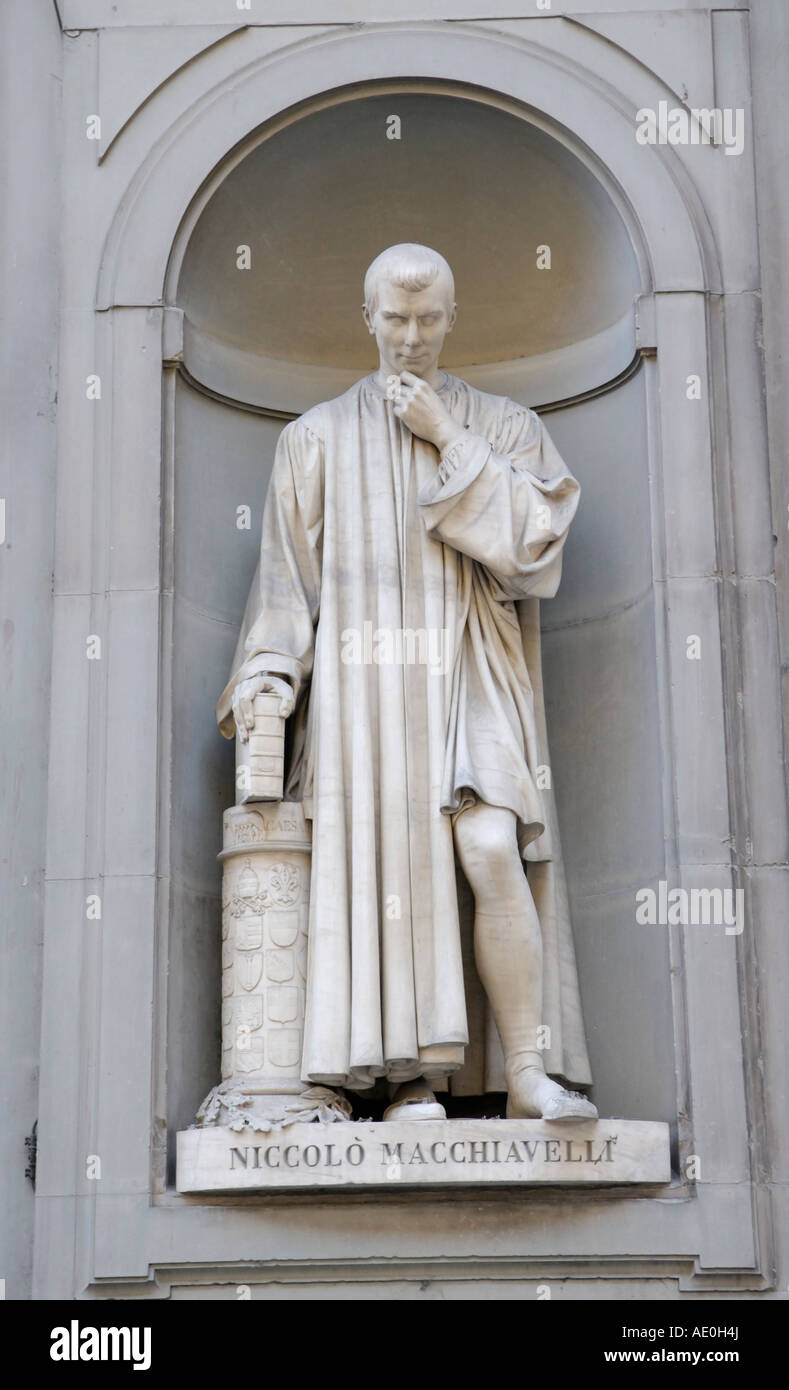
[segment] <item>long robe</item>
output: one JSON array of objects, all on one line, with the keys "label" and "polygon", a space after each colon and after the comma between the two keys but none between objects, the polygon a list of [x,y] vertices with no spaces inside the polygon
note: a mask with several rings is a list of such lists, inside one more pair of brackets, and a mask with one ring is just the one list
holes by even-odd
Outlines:
[{"label": "long robe", "polygon": [[463,1066],[468,1036],[452,819],[477,799],[515,812],[519,845],[540,918],[544,944],[543,1020],[551,1030],[545,1068],[577,1085],[590,1082],[573,946],[552,796],[539,790],[537,769],[548,764],[539,651],[539,600],[557,592],[563,547],[580,492],[535,412],[447,376],[438,394],[465,434],[443,457],[399,420],[373,375],[334,400],[316,406],[284,429],[279,440],[263,518],[260,565],[249,599],[230,680],[216,708],[221,730],[233,737],[231,695],[237,681],[260,669],[288,680],[297,700],[291,722],[285,799],[302,800],[313,829],[308,976],[302,1074],[305,1081],[362,1090],[380,1078],[447,1077]]}]

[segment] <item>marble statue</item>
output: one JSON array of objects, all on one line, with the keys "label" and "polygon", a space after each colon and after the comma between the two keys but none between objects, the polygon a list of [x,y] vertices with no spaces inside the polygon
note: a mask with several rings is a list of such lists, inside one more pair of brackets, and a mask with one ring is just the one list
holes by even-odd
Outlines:
[{"label": "marble statue", "polygon": [[456,856],[474,895],[474,957],[503,1047],[509,1116],[575,1120],[597,1117],[591,1101],[573,1089],[591,1083],[558,839],[537,770],[547,763],[539,653],[539,599],[553,597],[559,584],[563,549],[580,491],[536,414],[512,401],[477,390],[439,368],[439,356],[456,317],[452,271],[439,252],[407,243],[384,250],[367,270],[363,315],[380,353],[379,367],[338,398],[310,409],[281,433],[264,513],[259,571],[253,584],[230,680],[216,708],[222,733],[248,740],[258,695],[274,695],[289,727],[284,799],[300,803],[313,831],[301,1079],[311,1086],[363,1091],[386,1077],[392,1102],[385,1118],[433,1119],[445,1117],[434,1090],[462,1066],[468,1031],[455,870]]}]

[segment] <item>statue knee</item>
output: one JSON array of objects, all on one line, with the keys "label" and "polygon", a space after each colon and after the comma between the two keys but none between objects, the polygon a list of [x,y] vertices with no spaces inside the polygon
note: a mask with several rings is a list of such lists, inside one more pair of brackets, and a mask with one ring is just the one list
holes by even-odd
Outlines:
[{"label": "statue knee", "polygon": [[494,814],[487,815],[468,812],[458,818],[456,829],[456,842],[462,867],[473,891],[493,883],[503,886],[514,869],[522,873],[517,842],[515,816],[511,813],[496,813],[498,808],[474,808],[480,811],[493,810]]}]

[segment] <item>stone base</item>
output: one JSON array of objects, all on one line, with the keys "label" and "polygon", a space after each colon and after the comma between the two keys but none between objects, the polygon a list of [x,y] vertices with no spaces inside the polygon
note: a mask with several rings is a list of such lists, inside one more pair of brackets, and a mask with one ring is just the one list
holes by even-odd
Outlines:
[{"label": "stone base", "polygon": [[470,1186],[664,1184],[670,1181],[669,1129],[665,1123],[621,1120],[574,1122],[457,1119],[444,1121],[319,1124],[294,1124],[268,1133],[219,1127],[183,1131],[177,1135],[177,1188],[181,1193],[307,1191],[368,1188]]}]

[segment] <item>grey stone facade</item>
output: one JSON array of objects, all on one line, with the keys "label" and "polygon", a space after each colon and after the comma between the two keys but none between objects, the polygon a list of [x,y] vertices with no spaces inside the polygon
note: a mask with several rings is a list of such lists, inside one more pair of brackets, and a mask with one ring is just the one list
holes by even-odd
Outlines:
[{"label": "grey stone facade", "polygon": [[[786,226],[784,67],[789,21],[783,0],[567,0],[478,3],[396,0],[235,4],[230,0],[9,0],[0,18],[4,160],[4,498],[3,977],[2,1269],[8,1298],[227,1297],[243,1281],[261,1298],[413,1298],[426,1278],[435,1297],[530,1298],[547,1281],[555,1298],[781,1297],[789,1285],[786,977],[787,821],[783,714],[787,600]],[[467,313],[482,360],[459,344],[453,370],[538,406],[585,493],[558,598],[543,610],[546,693],[552,754],[589,1041],[600,1113],[671,1124],[674,1170],[669,1187],[632,1192],[414,1194],[207,1202],[174,1192],[174,1138],[219,1076],[219,868],[222,810],[233,802],[232,748],[217,737],[212,706],[226,678],[255,554],[267,476],[281,423],[368,369],[344,323],[328,345],[302,342],[287,292],[287,253],[341,289],[408,218],[406,178],[396,214],[386,208],[384,159],[407,156],[408,123],[441,158],[431,219],[413,238],[447,247],[466,284],[486,286]],[[658,884],[744,890],[745,927],[635,925],[635,893]],[[661,106],[742,110],[744,146],[638,143],[636,113]],[[500,180],[520,170],[507,222],[488,230]],[[250,289],[238,292],[236,247],[252,245]],[[402,108],[405,140],[385,145],[384,117]],[[26,1177],[26,1140],[37,1121],[36,1185]],[[252,528],[239,531],[227,495],[252,508]],[[346,204],[366,210],[356,242],[342,219]],[[525,295],[523,321],[489,307]],[[552,244],[552,270],[535,270],[540,243]],[[409,176],[426,188],[431,169],[415,163]]]}]

